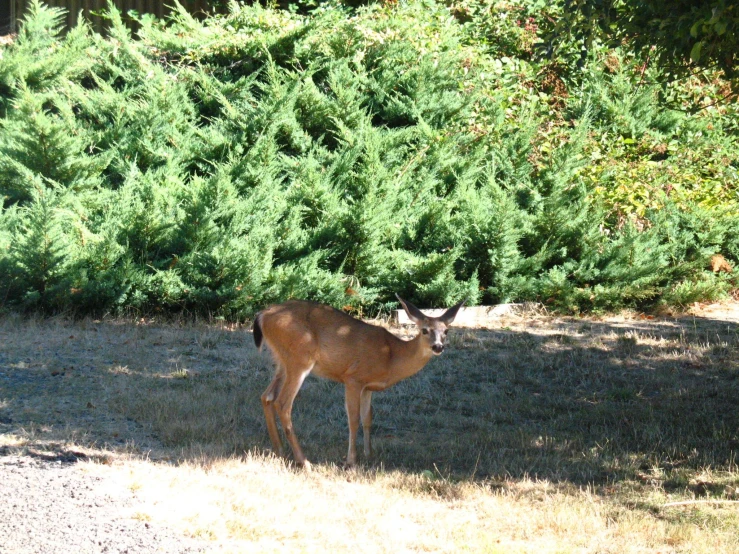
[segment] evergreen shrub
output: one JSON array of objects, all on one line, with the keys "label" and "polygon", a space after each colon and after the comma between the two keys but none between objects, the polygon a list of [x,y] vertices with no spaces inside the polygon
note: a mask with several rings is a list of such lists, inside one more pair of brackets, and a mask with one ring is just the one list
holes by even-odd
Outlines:
[{"label": "evergreen shrub", "polygon": [[[717,251],[737,262],[736,204],[727,191],[719,204],[696,204],[690,192],[675,202],[665,192],[638,205],[616,191],[629,163],[647,164],[634,150],[667,141],[677,156],[683,148],[723,143],[727,156],[735,152],[730,134],[714,127],[701,144],[695,123],[667,108],[653,85],[638,90],[629,71],[610,73],[594,64],[564,102],[550,95],[529,36],[514,29],[494,43],[489,31],[444,4],[412,2],[356,9],[324,3],[307,15],[232,3],[229,13],[197,21],[180,6],[166,22],[143,15],[135,37],[112,5],[108,12],[109,30],[103,37],[83,23],[63,34],[60,10],[33,1],[16,41],[0,50],[0,304],[11,308],[80,314],[181,312],[243,319],[267,304],[291,297],[310,298],[365,315],[393,307],[396,292],[423,306],[446,306],[466,296],[470,304],[534,300],[565,311],[607,310],[718,297],[735,284],[705,271],[707,259]],[[470,14],[488,13],[495,6],[476,4]],[[727,173],[711,176],[723,189]]]}]

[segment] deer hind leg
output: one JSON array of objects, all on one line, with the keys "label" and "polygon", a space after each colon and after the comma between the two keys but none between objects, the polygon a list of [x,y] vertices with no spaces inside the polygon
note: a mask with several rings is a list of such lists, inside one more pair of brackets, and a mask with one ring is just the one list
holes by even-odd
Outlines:
[{"label": "deer hind leg", "polygon": [[275,408],[279,417],[288,442],[293,452],[296,463],[308,469],[310,468],[310,463],[304,455],[293,430],[293,426],[291,416],[293,402],[304,380],[313,368],[314,363],[311,363],[308,367],[302,370],[292,371],[286,367],[284,381],[278,393],[275,403]]},{"label": "deer hind leg", "polygon": [[265,416],[268,432],[273,449],[276,455],[283,457],[284,453],[282,441],[279,434],[276,422],[276,408],[274,403],[282,387],[285,377],[285,371],[283,366],[279,362],[276,366],[275,376],[270,384],[261,396],[261,400]]},{"label": "deer hind leg", "polygon": [[363,388],[360,397],[360,413],[363,430],[364,450],[365,457],[369,457],[372,455],[371,438],[372,410],[371,404],[372,392]]}]

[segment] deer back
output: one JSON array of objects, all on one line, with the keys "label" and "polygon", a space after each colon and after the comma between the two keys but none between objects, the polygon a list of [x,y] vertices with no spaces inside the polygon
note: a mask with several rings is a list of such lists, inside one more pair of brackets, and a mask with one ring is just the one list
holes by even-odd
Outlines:
[{"label": "deer back", "polygon": [[296,364],[302,369],[313,368],[312,372],[316,375],[338,381],[346,381],[350,376],[359,381],[383,380],[384,374],[389,370],[394,352],[403,341],[382,328],[365,323],[329,306],[301,300],[292,300],[278,305],[271,306],[259,314],[255,328],[255,341],[257,337],[257,329],[279,363],[284,366]]}]

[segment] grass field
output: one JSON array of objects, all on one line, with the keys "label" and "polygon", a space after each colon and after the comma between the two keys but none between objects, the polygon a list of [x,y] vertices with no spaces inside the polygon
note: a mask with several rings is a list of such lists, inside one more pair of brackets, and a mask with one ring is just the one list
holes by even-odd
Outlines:
[{"label": "grass field", "polygon": [[309,378],[294,403],[294,427],[314,470],[308,474],[270,455],[259,396],[272,376],[269,356],[257,352],[247,329],[223,324],[160,324],[149,321],[39,320],[8,316],[0,320],[0,450],[84,459],[90,470],[125,482],[142,502],[134,517],[166,523],[189,535],[210,538],[214,552],[670,552],[739,552],[739,409],[739,310],[733,305],[691,316],[656,319],[637,315],[606,318],[556,318],[530,313],[492,321],[489,329],[454,329],[447,352],[414,377],[374,397],[374,457],[352,472],[341,469],[348,436],[341,385]]}]

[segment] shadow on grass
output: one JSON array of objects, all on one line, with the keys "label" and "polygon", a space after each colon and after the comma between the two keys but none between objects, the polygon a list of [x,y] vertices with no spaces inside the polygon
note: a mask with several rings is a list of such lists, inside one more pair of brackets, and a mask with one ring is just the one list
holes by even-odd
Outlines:
[{"label": "shadow on grass", "polygon": [[[739,326],[734,322],[690,318],[682,320],[606,322],[583,320],[541,320],[496,331],[456,330],[449,350],[414,377],[374,397],[373,456],[365,466],[433,474],[445,478],[491,481],[532,477],[550,481],[613,486],[624,480],[660,480],[665,488],[693,488],[696,495],[712,493],[711,484],[695,479],[706,468],[736,474],[736,454],[739,446]],[[76,440],[116,448],[132,444],[149,451],[162,445],[162,455],[181,459],[240,455],[246,451],[269,449],[259,397],[273,374],[268,356],[256,353],[250,334],[203,327],[177,328],[108,323],[37,323],[21,337],[6,326],[2,329],[8,347],[0,361],[0,380],[4,386],[0,404],[2,433],[28,434],[26,429],[61,428]],[[312,463],[343,463],[348,435],[341,385],[308,378],[293,407],[296,433]]]},{"label": "shadow on grass", "polygon": [[[736,452],[739,447],[739,415],[734,408],[739,390],[739,328],[736,323],[684,320],[675,322],[614,324],[571,321],[555,326],[527,330],[474,333],[441,364],[431,368],[415,384],[407,383],[407,404],[396,418],[415,429],[411,446],[405,446],[402,457],[393,454],[386,459],[386,465],[417,470],[432,468],[442,474],[488,479],[533,477],[558,482],[607,485],[626,479],[660,479],[680,486],[690,480],[687,476],[708,468],[735,471]],[[384,421],[382,411],[394,411],[397,407],[378,408],[376,420]]]}]

